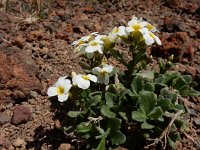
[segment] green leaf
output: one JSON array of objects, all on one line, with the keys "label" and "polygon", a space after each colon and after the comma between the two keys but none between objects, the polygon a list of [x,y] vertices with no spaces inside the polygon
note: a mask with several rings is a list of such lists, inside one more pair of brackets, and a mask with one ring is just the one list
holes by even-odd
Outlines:
[{"label": "green leaf", "polygon": [[119,112],[119,115],[126,121],[128,121],[128,119],[125,112]]},{"label": "green leaf", "polygon": [[128,98],[127,97],[128,101],[130,100],[136,104],[137,102],[138,104],[138,99],[139,97],[137,93],[134,93],[129,90],[128,93],[128,95],[126,95]]},{"label": "green leaf", "polygon": [[196,97],[200,96],[200,92],[193,89],[189,89],[191,90],[185,90],[179,94],[182,94],[180,95],[184,97],[189,96],[196,96]]},{"label": "green leaf", "polygon": [[118,118],[111,118],[107,120],[107,128],[110,128],[111,131],[114,132],[120,129],[121,128],[121,124],[122,120]]},{"label": "green leaf", "polygon": [[73,118],[75,118],[84,113],[84,111],[70,111],[66,114],[70,117]]},{"label": "green leaf", "polygon": [[139,73],[136,74],[139,76],[140,76],[145,79],[152,80],[154,79],[154,72],[149,70],[145,70]]},{"label": "green leaf", "polygon": [[156,94],[155,94],[152,92],[146,91],[144,91],[140,93],[139,98],[139,104],[140,110],[146,114],[146,115],[150,113],[153,109],[155,106],[157,98]]},{"label": "green leaf", "polygon": [[111,112],[109,107],[105,105],[103,105],[101,109],[101,113],[102,115],[107,117],[110,118],[115,118],[116,116],[117,115],[113,112]]},{"label": "green leaf", "polygon": [[194,81],[193,80],[190,84],[190,86],[191,88],[199,85],[198,84],[198,83]]},{"label": "green leaf", "polygon": [[162,89],[168,86],[166,84],[158,83],[154,83],[155,91],[160,91],[160,89]]},{"label": "green leaf", "polygon": [[132,114],[132,119],[138,121],[138,122],[142,122],[146,121],[147,118],[146,115],[138,111],[133,111]]},{"label": "green leaf", "polygon": [[112,107],[114,102],[115,100],[116,102],[117,96],[118,95],[108,92],[106,92],[105,95],[106,105],[109,105],[107,106]]},{"label": "green leaf", "polygon": [[155,88],[153,84],[148,82],[144,84],[143,90],[146,91],[154,92],[155,90]]},{"label": "green leaf", "polygon": [[166,98],[162,98],[158,101],[157,105],[161,107],[164,112],[169,109],[171,104],[170,99]]},{"label": "green leaf", "polygon": [[147,115],[147,117],[153,119],[151,118],[156,119],[162,116],[163,112],[160,106],[156,107]]},{"label": "green leaf", "polygon": [[176,132],[177,130],[177,128],[175,124],[173,123],[171,126],[170,132],[173,133],[171,132]]},{"label": "green leaf", "polygon": [[162,88],[160,92],[160,94],[162,97],[163,98],[169,98],[170,100],[171,96],[169,90],[169,88],[167,87],[163,88]]},{"label": "green leaf", "polygon": [[141,129],[153,129],[154,127],[154,125],[149,124],[145,122],[141,124]]},{"label": "green leaf", "polygon": [[95,126],[97,130],[97,132],[98,130],[100,134],[101,134],[105,133],[104,128],[103,130],[100,126],[96,126],[95,124]]},{"label": "green leaf", "polygon": [[100,95],[96,95],[91,97],[91,101],[89,102],[91,102],[90,106],[95,106],[99,103],[101,102],[102,96]]},{"label": "green leaf", "polygon": [[90,70],[91,68],[89,65],[81,61],[79,61],[79,65],[84,69]]},{"label": "green leaf", "polygon": [[87,122],[83,122],[78,125],[77,126],[76,131],[79,133],[85,133],[89,132],[92,128],[92,124]]},{"label": "green leaf", "polygon": [[133,80],[131,86],[132,92],[135,93],[139,93],[142,89],[142,84],[143,86],[142,79],[138,76],[136,76]]},{"label": "green leaf", "polygon": [[173,79],[178,77],[180,74],[179,72],[172,72],[171,74],[171,72],[167,74],[165,80],[161,83],[166,84],[170,83]]},{"label": "green leaf", "polygon": [[111,49],[110,53],[111,52],[113,57],[115,57],[118,61],[126,66],[128,66],[128,65],[124,58],[123,59],[123,55],[118,51],[114,49]]},{"label": "green leaf", "polygon": [[113,145],[119,145],[125,142],[126,140],[126,136],[119,130],[117,131],[112,134],[111,141]]},{"label": "green leaf", "polygon": [[174,110],[183,110],[185,113],[185,109],[184,105],[180,104],[176,104],[175,106],[174,104],[174,108],[173,106]]},{"label": "green leaf", "polygon": [[163,117],[162,116],[157,119],[161,122],[164,122],[165,121]]},{"label": "green leaf", "polygon": [[191,75],[183,75],[182,77],[189,85],[192,81],[192,79]]},{"label": "green leaf", "polygon": [[176,144],[174,143],[176,142],[172,141],[170,137],[167,137],[169,144],[172,149],[175,149]]},{"label": "green leaf", "polygon": [[142,135],[146,138],[149,138],[151,136],[147,133],[145,133]]},{"label": "green leaf", "polygon": [[155,79],[155,83],[162,83],[165,79],[163,75],[160,75],[159,77]]},{"label": "green leaf", "polygon": [[[110,128],[108,128],[106,132],[104,132],[100,135],[99,136],[95,136],[95,140],[96,139],[108,138],[106,137],[108,136],[110,132]],[[99,128],[101,127],[96,127]],[[102,130],[103,130],[103,129],[102,128]]]},{"label": "green leaf", "polygon": [[178,93],[174,92],[176,93],[171,93],[171,103],[174,104],[177,102],[178,97]]},{"label": "green leaf", "polygon": [[179,118],[181,119],[176,119],[174,123],[175,123],[176,127],[180,129],[181,130],[185,130],[187,127],[187,125],[185,121],[183,120],[185,119],[183,119]]},{"label": "green leaf", "polygon": [[87,90],[83,90],[81,93],[81,97],[84,99],[88,98],[88,94],[89,94]]},{"label": "green leaf", "polygon": [[177,78],[173,80],[173,85],[172,83],[173,88],[177,89],[178,90],[179,90],[189,84],[181,77],[180,77],[178,78]]},{"label": "green leaf", "polygon": [[105,146],[105,138],[102,138],[96,150],[105,150],[106,149]]},{"label": "green leaf", "polygon": [[143,59],[144,59],[145,55],[146,57],[145,51],[146,53],[146,49],[141,49],[136,55],[133,59],[133,60],[129,62],[129,67],[135,66],[137,63]]}]

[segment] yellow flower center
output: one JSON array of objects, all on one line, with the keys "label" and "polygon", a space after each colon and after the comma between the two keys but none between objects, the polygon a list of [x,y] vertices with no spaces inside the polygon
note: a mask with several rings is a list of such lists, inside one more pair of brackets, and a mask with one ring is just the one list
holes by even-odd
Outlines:
[{"label": "yellow flower center", "polygon": [[60,86],[59,87],[58,85],[57,90],[58,95],[65,93],[64,92],[64,87]]},{"label": "yellow flower center", "polygon": [[93,42],[92,41],[91,46],[97,46],[99,44],[97,42]]},{"label": "yellow flower center", "polygon": [[118,28],[114,28],[113,31],[113,33],[116,33],[120,30]]},{"label": "yellow flower center", "polygon": [[100,72],[100,76],[104,77],[105,75],[106,77],[107,72],[103,70],[101,71]]},{"label": "yellow flower center", "polygon": [[82,75],[82,78],[85,80],[89,80],[89,77],[86,75]]},{"label": "yellow flower center", "polygon": [[153,33],[149,32],[149,34],[153,39],[155,36]]},{"label": "yellow flower center", "polygon": [[141,29],[141,26],[139,24],[135,24],[131,27],[135,30],[137,30]]},{"label": "yellow flower center", "polygon": [[154,28],[151,24],[147,24],[146,27],[148,30],[152,30]]},{"label": "yellow flower center", "polygon": [[81,39],[78,44],[79,45],[84,44],[84,43]]}]

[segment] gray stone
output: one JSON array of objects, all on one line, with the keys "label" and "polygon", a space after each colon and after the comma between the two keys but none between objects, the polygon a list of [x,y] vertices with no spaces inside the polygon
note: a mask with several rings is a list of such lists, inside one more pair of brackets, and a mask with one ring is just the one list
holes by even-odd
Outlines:
[{"label": "gray stone", "polygon": [[25,106],[21,105],[18,105],[17,107],[16,105],[13,111],[12,121],[11,119],[12,123],[12,124],[16,125],[20,124],[25,123],[28,121],[31,116],[31,112],[29,108]]},{"label": "gray stone", "polygon": [[9,116],[9,115],[5,113],[4,115],[4,113],[0,113],[0,125],[4,124],[8,122],[10,122],[11,118],[11,116]]}]

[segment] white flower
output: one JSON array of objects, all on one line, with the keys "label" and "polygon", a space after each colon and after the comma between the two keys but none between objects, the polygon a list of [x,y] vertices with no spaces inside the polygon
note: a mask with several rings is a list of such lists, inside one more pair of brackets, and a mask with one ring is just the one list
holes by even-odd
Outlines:
[{"label": "white flower", "polygon": [[73,42],[72,45],[73,46],[77,46],[84,43],[89,41],[89,40],[93,38],[94,34],[95,36],[99,35],[97,33],[99,32],[94,32],[89,35],[85,36],[78,40]]},{"label": "white flower", "polygon": [[138,32],[145,33],[147,30],[148,32],[148,29],[144,27],[147,25],[147,22],[143,21],[142,18],[138,19],[134,16],[133,15],[132,21],[131,19],[128,23],[128,28],[127,26],[126,31],[130,33],[136,31],[140,31]]},{"label": "white flower", "polygon": [[115,34],[119,36],[127,36],[128,32],[127,34],[126,27],[122,26],[118,26],[120,27],[115,27],[112,31],[112,32],[110,33]]},{"label": "white flower", "polygon": [[58,98],[58,101],[63,102],[67,100],[69,96],[69,91],[72,86],[71,81],[68,79],[64,79],[67,77],[60,77],[57,82],[53,87],[49,87],[48,91],[47,92],[48,96],[56,96],[57,94]]},{"label": "white flower", "polygon": [[97,82],[97,77],[94,75],[89,74],[87,75],[81,75],[83,74],[76,75],[73,71],[72,75],[72,79],[73,85],[77,85],[79,88],[84,89],[88,89],[90,85],[90,81]]},{"label": "white flower", "polygon": [[104,42],[100,40],[93,40],[89,42],[87,48],[86,46],[85,51],[88,53],[92,53],[96,51],[97,51],[102,54],[103,52],[102,48],[103,50],[103,46]]},{"label": "white flower", "polygon": [[107,36],[108,35],[98,35],[95,37],[96,38],[94,39],[99,41],[100,40],[104,41]]},{"label": "white flower", "polygon": [[72,45],[72,46],[76,47],[75,50],[75,51],[80,52],[84,52],[85,49],[88,44],[88,42],[94,39],[94,34],[95,36],[98,35],[97,32],[94,32],[89,35],[85,36],[78,40],[73,42]]},{"label": "white flower", "polygon": [[143,33],[143,37],[145,41],[145,43],[148,45],[152,45],[155,41],[158,45],[162,45],[162,44],[159,38],[154,34],[150,31],[146,32],[144,35]]},{"label": "white flower", "polygon": [[152,32],[159,32],[154,26],[149,23],[147,23],[146,26],[147,29]]},{"label": "white flower", "polygon": [[112,65],[108,65],[107,64],[103,65],[103,68],[97,67],[96,67],[92,69],[93,73],[97,75],[98,81],[100,83],[105,83],[103,84],[108,85],[109,81],[109,79],[110,75],[113,70],[113,66]]},{"label": "white flower", "polygon": [[78,46],[85,43],[86,42],[88,42],[91,37],[90,35],[86,36],[85,36],[78,40],[73,42],[72,45],[73,46]]},{"label": "white flower", "polygon": [[106,36],[105,41],[112,43],[115,43],[118,37],[117,34],[109,33],[107,37]]}]

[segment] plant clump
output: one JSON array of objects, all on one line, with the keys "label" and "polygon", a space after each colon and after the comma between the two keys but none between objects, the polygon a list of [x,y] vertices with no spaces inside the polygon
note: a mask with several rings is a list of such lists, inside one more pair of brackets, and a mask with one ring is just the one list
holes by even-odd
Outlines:
[{"label": "plant clump", "polygon": [[[151,63],[151,59],[146,54],[147,47],[155,43],[161,46],[161,42],[157,35],[158,31],[153,25],[134,16],[128,23],[127,27],[123,26],[116,27],[107,35],[100,35],[96,32],[90,34],[72,43],[75,49],[75,52],[80,54],[83,59],[80,63],[84,71],[83,75],[72,72],[70,76],[60,77],[55,85],[48,89],[48,96],[58,96],[58,101],[66,103],[70,103],[70,109],[67,114],[69,118],[62,118],[66,120],[68,125],[63,127],[63,131],[74,138],[86,149],[94,149],[99,150],[110,149],[114,149],[120,146],[130,149],[136,149],[147,148],[152,146],[156,146],[164,148],[169,147],[175,148],[175,142],[181,139],[180,133],[184,131],[186,127],[184,119],[184,115],[187,110],[184,105],[183,99],[192,96],[199,96],[200,92],[193,89],[196,84],[192,79],[190,75],[183,75],[178,72],[170,70],[173,65],[172,61],[173,57],[166,61],[160,58],[158,62],[160,68],[159,72],[147,69]],[[130,59],[127,59],[117,47],[120,42],[127,46],[127,53]],[[124,70],[109,63],[111,59],[115,59],[124,66]]]}]

